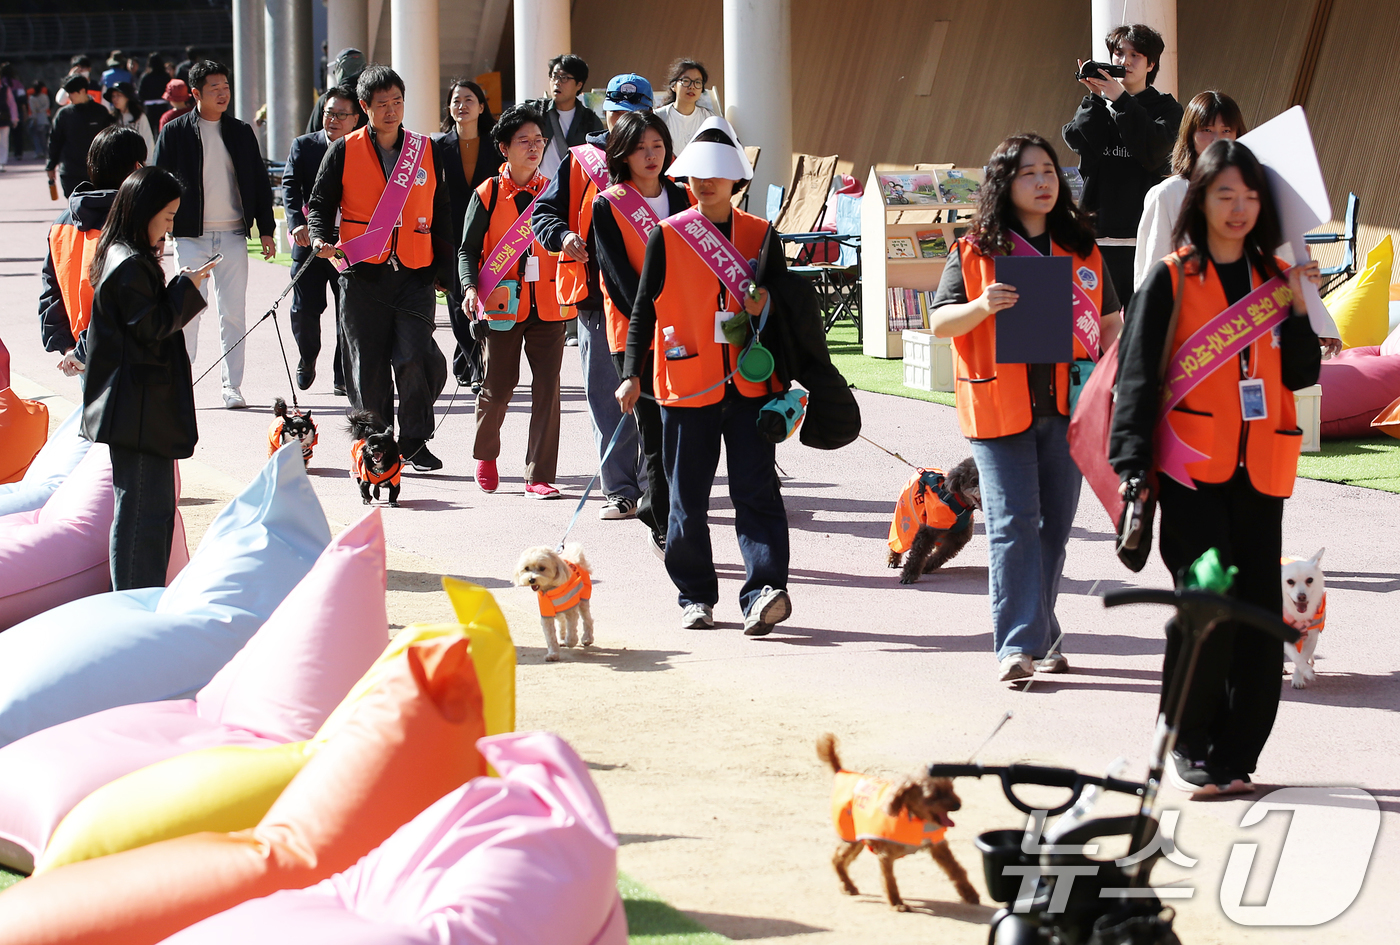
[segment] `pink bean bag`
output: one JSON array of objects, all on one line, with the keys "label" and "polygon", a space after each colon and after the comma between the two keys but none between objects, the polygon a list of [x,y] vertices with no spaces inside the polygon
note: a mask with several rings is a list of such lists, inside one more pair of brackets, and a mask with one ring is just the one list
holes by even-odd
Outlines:
[{"label": "pink bean bag", "polygon": [[[110,591],[110,535],[114,511],[111,465],[106,445],[95,444],[40,509],[0,516],[0,631],[66,602]],[[167,583],[189,562],[182,519],[177,508]]]},{"label": "pink bean bag", "polygon": [[1379,346],[1348,348],[1338,356],[1322,363],[1319,382],[1323,389],[1321,404],[1321,434],[1324,439],[1342,439],[1379,435],[1370,426],[1372,420],[1400,395],[1400,355],[1383,355]]},{"label": "pink bean bag", "polygon": [[267,746],[310,739],[383,649],[388,638],[384,533],[378,508],[333,540],[308,573],[232,660],[192,699],[143,703],[116,707],[43,729],[0,749],[0,863],[29,870],[42,853],[62,818],[90,793],[116,779],[167,758],[221,745]]},{"label": "pink bean bag", "polygon": [[193,925],[165,940],[165,945],[301,945],[310,941],[345,945],[626,945],[627,924],[616,886],[616,842],[601,799],[581,759],[557,735],[525,732],[483,738],[477,746],[502,777],[475,779],[430,806],[348,870],[309,888],[283,891],[244,903]]}]

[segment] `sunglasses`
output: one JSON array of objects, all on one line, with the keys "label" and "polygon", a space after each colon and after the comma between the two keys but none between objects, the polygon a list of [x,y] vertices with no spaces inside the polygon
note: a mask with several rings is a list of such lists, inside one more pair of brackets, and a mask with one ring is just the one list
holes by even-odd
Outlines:
[{"label": "sunglasses", "polygon": [[607,101],[615,103],[622,103],[636,105],[648,105],[651,99],[643,93],[635,91],[633,92],[607,91],[605,95]]}]

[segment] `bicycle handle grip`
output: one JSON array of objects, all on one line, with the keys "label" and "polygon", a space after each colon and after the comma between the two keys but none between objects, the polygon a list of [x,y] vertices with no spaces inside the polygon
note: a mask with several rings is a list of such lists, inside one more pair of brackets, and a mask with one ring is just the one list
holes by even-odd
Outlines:
[{"label": "bicycle handle grip", "polygon": [[1103,598],[1105,608],[1138,603],[1151,603],[1175,606],[1178,602],[1177,593],[1173,591],[1147,588],[1130,588],[1106,592]]},{"label": "bicycle handle grip", "polygon": [[982,777],[986,772],[982,765],[973,763],[937,763],[929,765],[928,776],[933,777],[955,778],[960,777]]}]

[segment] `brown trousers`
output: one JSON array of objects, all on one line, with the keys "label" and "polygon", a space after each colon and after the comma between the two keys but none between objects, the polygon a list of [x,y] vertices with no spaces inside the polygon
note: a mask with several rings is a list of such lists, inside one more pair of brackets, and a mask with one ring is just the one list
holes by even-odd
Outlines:
[{"label": "brown trousers", "polygon": [[524,472],[526,482],[552,482],[556,479],[561,413],[560,374],[565,338],[565,321],[545,321],[533,314],[507,331],[492,331],[484,343],[485,379],[475,405],[476,431],[472,457],[478,460],[495,460],[500,454],[500,430],[519,379],[522,346],[532,374],[530,421]]}]

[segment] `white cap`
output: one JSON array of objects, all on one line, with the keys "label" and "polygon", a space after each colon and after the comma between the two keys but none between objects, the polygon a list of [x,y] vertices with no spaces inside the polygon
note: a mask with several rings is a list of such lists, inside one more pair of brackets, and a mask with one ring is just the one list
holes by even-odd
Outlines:
[{"label": "white cap", "polygon": [[[704,122],[695,136],[667,170],[667,174],[674,177],[721,178],[732,180],[751,180],[753,175],[753,169],[744,152],[737,142],[737,137],[731,125],[722,117],[714,116]],[[732,143],[695,140],[712,128],[722,132]]]}]

